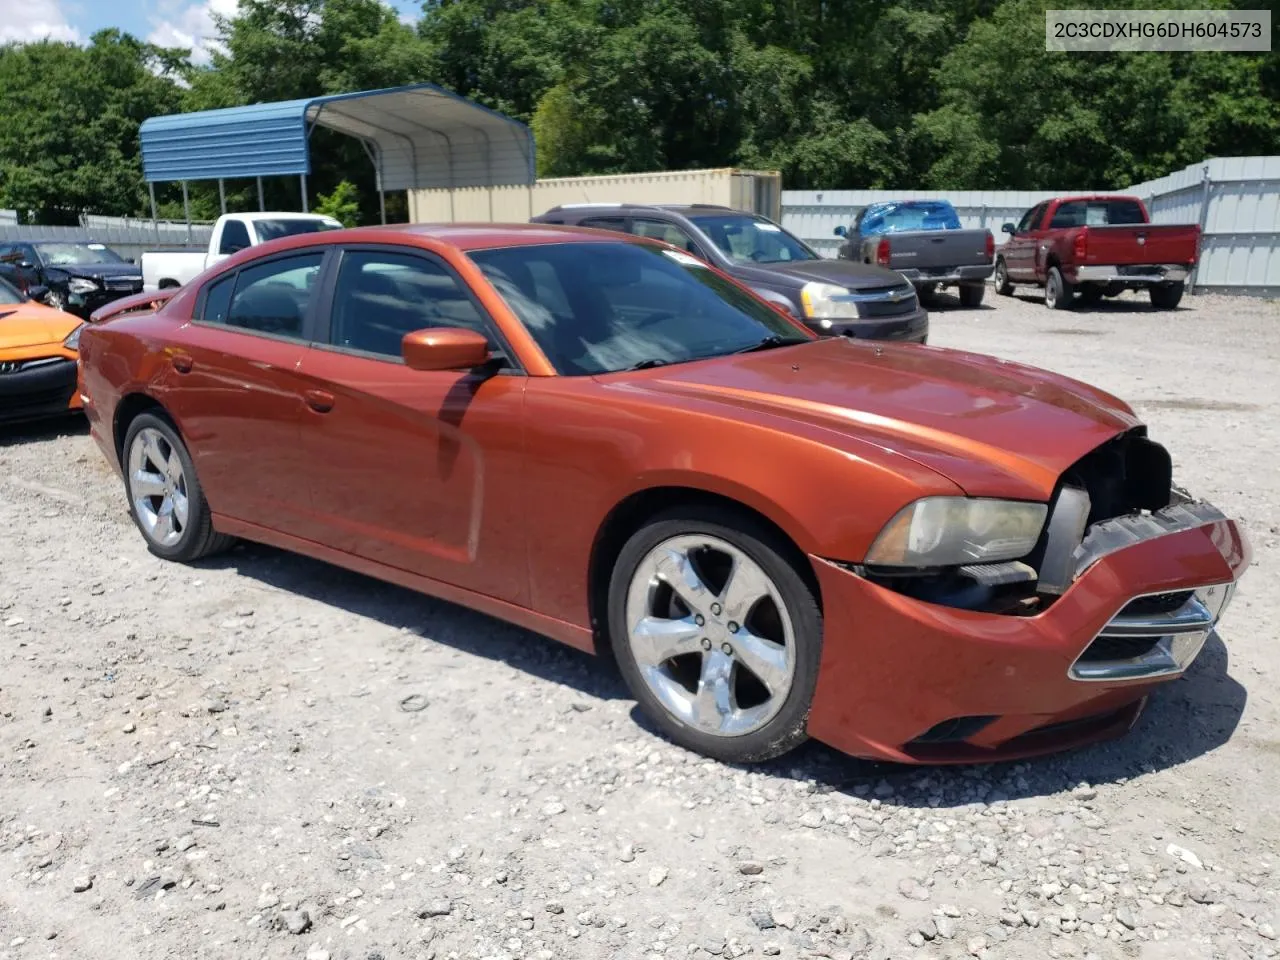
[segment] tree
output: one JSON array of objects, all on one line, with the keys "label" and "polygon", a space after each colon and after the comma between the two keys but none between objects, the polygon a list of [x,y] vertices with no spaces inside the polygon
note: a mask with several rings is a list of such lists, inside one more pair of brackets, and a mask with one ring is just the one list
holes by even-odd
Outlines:
[{"label": "tree", "polygon": [[356,226],[360,221],[359,193],[355,185],[344,179],[335,188],[331,194],[320,195],[314,209],[315,213],[332,217],[348,227]]},{"label": "tree", "polygon": [[82,211],[129,216],[142,213],[147,204],[140,163],[139,124],[149,116],[175,111],[182,95],[172,76],[183,64],[182,53],[145,44],[114,29],[96,33],[86,47],[50,42],[0,48],[0,140],[0,206],[12,207],[42,223],[76,223]]}]

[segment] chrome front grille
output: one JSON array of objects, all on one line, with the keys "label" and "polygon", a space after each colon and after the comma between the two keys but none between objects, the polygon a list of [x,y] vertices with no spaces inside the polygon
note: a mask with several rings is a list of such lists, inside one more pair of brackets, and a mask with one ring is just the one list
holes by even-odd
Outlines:
[{"label": "chrome front grille", "polygon": [[1206,585],[1193,591],[1168,592],[1146,595],[1132,600],[1110,620],[1070,667],[1069,677],[1081,681],[1147,680],[1175,676],[1185,671],[1198,655],[1232,597],[1236,585],[1232,584]]}]

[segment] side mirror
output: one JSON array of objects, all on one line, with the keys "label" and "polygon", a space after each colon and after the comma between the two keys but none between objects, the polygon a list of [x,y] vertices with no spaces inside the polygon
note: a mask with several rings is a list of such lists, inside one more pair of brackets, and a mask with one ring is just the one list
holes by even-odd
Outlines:
[{"label": "side mirror", "polygon": [[126,262],[130,264],[135,264],[136,262],[134,258],[130,257],[131,258],[126,258]]},{"label": "side mirror", "polygon": [[835,227],[833,232],[835,236],[842,237],[842,238],[848,235],[847,227],[840,225]]},{"label": "side mirror", "polygon": [[1001,231],[1008,234],[1013,235],[1016,230],[1015,224],[1008,222],[1004,222],[1001,227]]},{"label": "side mirror", "polygon": [[28,270],[35,269],[35,265],[30,260],[22,259],[17,262],[17,266],[22,269],[26,269]]},{"label": "side mirror", "polygon": [[402,356],[407,366],[414,370],[429,371],[466,370],[483,365],[489,360],[489,346],[485,337],[474,331],[462,328],[426,328],[405,334],[402,340]]},{"label": "side mirror", "polygon": [[27,288],[26,294],[29,300],[36,301],[42,301],[49,291],[48,287],[43,285],[34,285]]}]

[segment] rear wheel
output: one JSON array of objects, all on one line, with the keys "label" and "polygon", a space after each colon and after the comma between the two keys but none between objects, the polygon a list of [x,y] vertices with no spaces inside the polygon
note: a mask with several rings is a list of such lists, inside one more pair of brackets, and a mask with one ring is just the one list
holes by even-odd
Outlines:
[{"label": "rear wheel", "polygon": [[1158,309],[1169,310],[1176,308],[1182,298],[1184,291],[1184,285],[1180,283],[1155,284],[1149,288],[1149,294],[1152,305]]},{"label": "rear wheel", "polygon": [[1003,296],[1007,296],[1011,295],[1014,289],[1014,285],[1010,280],[1005,262],[1002,258],[998,258],[995,266],[993,279],[996,293]]},{"label": "rear wheel", "polygon": [[621,551],[610,582],[609,620],[612,649],[634,697],[667,737],[682,746],[724,762],[748,763],[780,756],[806,739],[805,725],[817,678],[822,638],[822,616],[813,593],[799,573],[788,544],[758,521],[730,510],[684,509],[661,514],[633,535]]},{"label": "rear wheel", "polygon": [[187,562],[227,549],[235,540],[213,531],[210,510],[199,483],[193,463],[177,430],[167,418],[151,413],[142,413],[130,423],[124,442],[125,485],[132,517],[152,553],[165,559]]},{"label": "rear wheel", "polygon": [[968,308],[976,308],[983,302],[985,291],[985,284],[968,284],[959,286],[959,298],[962,306]]},{"label": "rear wheel", "polygon": [[1059,268],[1055,266],[1049,268],[1045,289],[1045,303],[1050,309],[1061,310],[1070,309],[1074,292],[1071,284],[1066,281]]},{"label": "rear wheel", "polygon": [[936,305],[938,291],[936,284],[925,284],[917,288],[917,297],[920,303],[927,307]]}]

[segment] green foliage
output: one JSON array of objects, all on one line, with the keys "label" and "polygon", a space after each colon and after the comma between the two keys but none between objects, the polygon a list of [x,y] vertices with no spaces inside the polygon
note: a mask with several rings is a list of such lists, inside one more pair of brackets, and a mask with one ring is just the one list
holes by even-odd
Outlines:
[{"label": "green foliage", "polygon": [[320,195],[314,208],[315,213],[332,217],[348,227],[356,226],[360,221],[359,193],[355,185],[344,179],[336,185],[332,193],[325,195]]},{"label": "green foliage", "polygon": [[[146,116],[431,81],[530,123],[536,134],[540,177],[739,165],[782,169],[787,186],[803,188],[1020,188],[1111,187],[1154,177],[1209,156],[1272,153],[1280,139],[1280,61],[1275,54],[1049,54],[1044,51],[1044,0],[446,0],[427,0],[416,28],[404,25],[381,0],[241,0],[236,15],[220,20],[221,49],[207,66],[195,66],[186,51],[159,49],[113,30],[100,33],[85,47],[53,43],[0,47],[0,206],[15,207],[43,222],[73,221],[80,211],[141,214],[150,208],[140,174],[137,126]],[[376,222],[379,213],[373,170],[358,142],[319,128],[312,136],[311,194],[343,221]],[[297,178],[271,178],[265,184],[267,207],[300,207]],[[216,183],[190,184],[192,216],[206,220],[221,211]],[[228,209],[257,209],[255,183],[227,182]],[[181,216],[181,190],[170,184],[158,189],[161,212]],[[1226,5],[1227,0],[1163,0],[1166,6]],[[388,195],[388,218],[404,217],[402,197]],[[1148,7],[1152,0],[1111,0],[1111,6]]]}]

